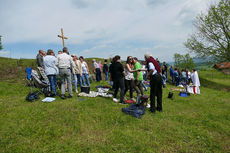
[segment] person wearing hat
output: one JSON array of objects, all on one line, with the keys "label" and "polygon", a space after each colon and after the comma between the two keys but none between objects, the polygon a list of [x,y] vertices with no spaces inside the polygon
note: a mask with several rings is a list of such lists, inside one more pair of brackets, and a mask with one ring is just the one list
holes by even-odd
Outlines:
[{"label": "person wearing hat", "polygon": [[73,77],[75,81],[74,85],[75,87],[75,92],[78,93],[77,87],[78,81],[79,83],[81,88],[82,84],[82,68],[81,63],[76,54],[72,54],[73,62],[72,69]]}]

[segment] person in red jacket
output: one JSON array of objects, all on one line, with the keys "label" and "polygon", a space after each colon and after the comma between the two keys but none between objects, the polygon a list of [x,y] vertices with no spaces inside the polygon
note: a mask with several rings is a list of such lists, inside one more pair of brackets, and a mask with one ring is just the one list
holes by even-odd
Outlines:
[{"label": "person in red jacket", "polygon": [[[147,62],[147,67],[148,75],[147,75],[150,80],[150,111],[153,113],[155,113],[156,110],[160,112],[162,111],[162,79],[160,66],[158,62],[154,59],[150,53],[146,53],[144,56],[145,58],[146,64]],[[157,107],[155,107],[155,95],[157,98]]]}]

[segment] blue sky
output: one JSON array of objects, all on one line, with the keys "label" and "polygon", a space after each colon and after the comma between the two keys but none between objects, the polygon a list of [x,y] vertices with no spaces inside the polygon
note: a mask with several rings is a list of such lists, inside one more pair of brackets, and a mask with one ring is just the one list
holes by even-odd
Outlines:
[{"label": "blue sky", "polygon": [[64,0],[39,0],[34,1],[30,0],[0,0],[0,35],[2,35],[2,42],[4,49],[0,52],[0,56],[16,58],[35,58],[39,49],[47,50],[52,49],[56,52],[62,48],[62,40],[57,37],[62,27],[64,30],[64,35],[70,39],[66,39],[66,45],[69,49],[71,54],[75,53],[80,56],[89,57],[97,57],[108,58],[115,55],[120,55],[124,60],[129,55],[137,57],[142,60],[144,53],[149,52],[155,57],[163,61],[173,61],[173,53],[185,54],[187,51],[183,44],[191,33],[195,30],[192,25],[196,16],[201,12],[205,12],[210,4],[219,2],[216,0]]}]

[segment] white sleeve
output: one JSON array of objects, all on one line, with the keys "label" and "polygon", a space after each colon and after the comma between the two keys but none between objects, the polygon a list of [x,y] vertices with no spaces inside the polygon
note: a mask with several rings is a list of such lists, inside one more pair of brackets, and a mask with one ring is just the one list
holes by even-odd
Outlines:
[{"label": "white sleeve", "polygon": [[154,72],[155,68],[155,65],[154,67],[153,63],[150,62],[148,65],[149,66],[149,70],[153,70]]}]

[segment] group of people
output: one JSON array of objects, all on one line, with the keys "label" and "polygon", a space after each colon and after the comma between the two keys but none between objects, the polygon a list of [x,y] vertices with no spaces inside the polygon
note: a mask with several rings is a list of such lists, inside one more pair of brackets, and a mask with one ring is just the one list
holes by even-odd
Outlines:
[{"label": "group of people", "polygon": [[[122,65],[121,61],[121,57],[117,55],[111,59],[111,63],[108,65],[107,60],[105,60],[103,65],[99,62],[94,59],[92,61],[93,67],[93,71],[96,77],[96,81],[99,82],[102,80],[102,73],[103,71],[106,81],[112,82],[114,92],[113,97],[113,101],[118,102],[125,105],[125,96],[128,90],[129,94],[131,100],[136,100],[136,105],[141,103],[141,98],[144,94],[144,89],[147,90],[144,81],[150,80],[150,111],[154,113],[157,111],[162,111],[162,87],[165,87],[167,80],[168,82],[167,74],[168,70],[165,61],[161,65],[158,59],[154,59],[150,53],[146,53],[144,56],[145,60],[142,64],[139,62],[137,57],[128,56],[124,66]],[[59,51],[56,57],[54,51],[50,49],[46,52],[40,49],[37,58],[37,66],[45,73],[49,80],[51,90],[55,95],[59,95],[56,90],[57,82],[57,75],[61,76],[60,77],[61,85],[61,95],[60,95],[62,99],[68,98],[72,98],[73,94],[72,89],[72,84],[74,79],[74,84],[75,92],[78,93],[78,83],[80,87],[85,86],[90,86],[89,75],[90,73],[88,65],[84,60],[83,56],[78,57],[76,54],[69,55],[68,49],[65,46],[62,51]],[[172,81],[172,83],[177,86],[181,84],[188,85],[192,81],[195,86],[199,88],[200,84],[198,74],[194,68],[191,74],[187,69],[181,71],[177,68],[174,69],[172,65],[169,70]],[[133,92],[136,91],[137,95],[137,99],[134,99]],[[117,99],[117,95],[120,88],[120,100]],[[157,106],[155,106],[155,97],[157,97]],[[65,94],[67,90],[69,94],[67,97]]]},{"label": "group of people", "polygon": [[103,71],[103,72],[105,76],[105,81],[108,81],[109,71],[108,72],[109,68],[107,64],[107,60],[104,60],[104,65],[102,65],[101,61],[97,62],[96,61],[94,58],[93,61],[92,59],[94,69],[93,72],[95,73],[96,77],[96,81],[99,82],[102,80],[101,72]]},{"label": "group of people", "polygon": [[[121,63],[121,59],[119,55],[115,56],[111,61],[111,62],[108,66],[106,59],[103,66],[100,62],[97,62],[93,58],[93,71],[96,76],[96,81],[101,81],[102,79],[101,74],[104,73],[106,82],[109,80],[113,82],[113,86],[114,92],[113,97],[113,101],[118,102],[125,104],[124,98],[127,91],[129,90],[129,95],[132,100],[134,100],[133,93],[135,90],[137,94],[137,105],[140,101],[140,97],[144,95],[143,85],[143,80],[150,79],[150,102],[151,100],[150,107],[151,112],[162,111],[162,88],[163,82],[159,62],[152,57],[151,54],[145,54],[145,61],[143,67],[140,63],[136,57],[128,56],[124,67]],[[54,51],[50,49],[46,52],[40,49],[37,58],[37,65],[47,76],[49,80],[51,90],[55,95],[59,95],[56,90],[57,82],[57,75],[61,76],[60,77],[61,83],[61,95],[60,95],[62,99],[68,98],[72,98],[73,95],[72,86],[73,79],[74,81],[75,92],[78,93],[78,84],[81,86],[90,86],[89,75],[90,74],[88,64],[83,60],[85,59],[81,56],[78,58],[76,54],[69,55],[68,49],[65,46],[62,51],[59,51],[56,57]],[[117,94],[120,87],[120,102],[117,98]],[[155,96],[157,96],[157,107],[155,107]],[[69,94],[67,97],[65,94],[67,90]]]},{"label": "group of people", "polygon": [[51,91],[55,94],[53,95],[58,95],[57,90],[56,92],[57,80],[57,75],[61,76],[60,77],[61,83],[61,98],[63,99],[67,98],[66,97],[65,93],[67,89],[69,93],[68,98],[72,98],[73,94],[72,89],[72,78],[74,78],[75,93],[79,92],[78,91],[77,87],[78,83],[82,86],[90,86],[89,75],[89,69],[87,64],[84,60],[83,56],[78,57],[74,54],[70,56],[69,53],[68,49],[64,46],[63,51],[59,51],[57,56],[55,56],[55,53],[50,49],[46,52],[42,50],[39,50],[39,52],[37,56],[37,65],[40,69],[44,71],[48,78],[50,83]]},{"label": "group of people", "polygon": [[196,70],[194,69],[193,68],[191,73],[188,69],[184,69],[180,70],[179,68],[175,68],[175,70],[172,65],[170,68],[170,75],[172,80],[172,84],[176,85],[177,86],[181,85],[185,85],[185,86],[190,84],[191,82],[194,85],[199,87],[200,85],[198,74]]},{"label": "group of people", "polygon": [[[136,57],[128,56],[126,62],[125,66],[122,65],[121,62],[120,56],[118,55],[113,58],[111,63],[109,67],[109,71],[111,76],[111,80],[113,81],[114,92],[113,101],[118,102],[117,95],[119,88],[120,90],[120,103],[125,105],[124,96],[129,89],[130,94],[130,98],[133,99],[133,90],[134,88],[137,94],[136,104],[140,104],[140,99],[144,94],[142,83],[143,83],[143,77],[144,79],[142,72],[147,72],[146,76],[150,81],[150,110],[153,114],[156,111],[162,111],[162,88],[163,82],[161,72],[160,64],[153,58],[151,54],[147,53],[144,56],[145,60],[145,64],[144,69]],[[155,97],[157,97],[157,108],[155,105]]]}]

